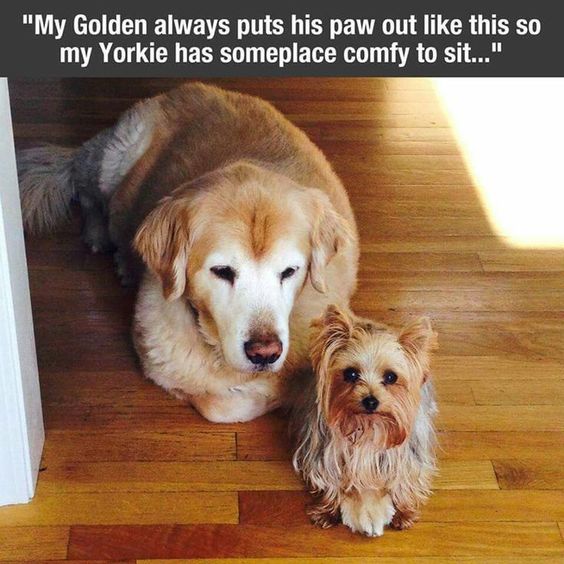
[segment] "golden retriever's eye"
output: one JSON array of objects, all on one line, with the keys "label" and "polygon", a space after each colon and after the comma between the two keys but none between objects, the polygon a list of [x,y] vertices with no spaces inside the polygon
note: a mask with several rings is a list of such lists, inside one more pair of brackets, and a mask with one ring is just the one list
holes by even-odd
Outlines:
[{"label": "golden retriever's eye", "polygon": [[236,273],[234,269],[228,266],[215,266],[210,268],[210,270],[216,277],[229,282],[231,284],[233,284],[236,276]]},{"label": "golden retriever's eye", "polygon": [[383,380],[385,385],[391,385],[396,383],[398,378],[397,374],[394,372],[390,370],[389,370],[384,373]]},{"label": "golden retriever's eye", "polygon": [[283,271],[281,272],[280,277],[281,281],[291,277],[298,271],[299,267],[288,267]]},{"label": "golden retriever's eye", "polygon": [[347,382],[353,383],[357,381],[360,377],[360,373],[359,372],[356,368],[351,367],[344,369],[343,374],[344,380]]}]

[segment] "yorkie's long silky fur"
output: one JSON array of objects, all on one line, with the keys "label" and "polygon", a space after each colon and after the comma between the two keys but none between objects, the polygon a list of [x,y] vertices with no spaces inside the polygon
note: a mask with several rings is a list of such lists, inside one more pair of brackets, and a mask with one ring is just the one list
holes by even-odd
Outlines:
[{"label": "yorkie's long silky fur", "polygon": [[[330,306],[325,315],[313,328],[311,351],[314,372],[306,376],[307,384],[295,398],[289,429],[295,444],[293,466],[302,476],[315,500],[309,511],[313,523],[325,528],[342,521],[354,531],[371,536],[380,536],[387,524],[399,529],[409,528],[418,518],[421,506],[431,493],[431,482],[436,469],[435,457],[436,437],[433,420],[437,411],[433,385],[429,372],[429,355],[436,343],[436,336],[426,318],[414,321],[397,333],[384,325],[380,325]],[[360,358],[370,355],[371,362],[386,364],[389,356],[403,361],[409,374],[402,376],[404,388],[383,402],[386,414],[369,416],[350,412],[350,395],[356,401],[352,387],[341,386],[339,380],[340,368],[335,366],[336,358],[347,355],[348,351]]]}]

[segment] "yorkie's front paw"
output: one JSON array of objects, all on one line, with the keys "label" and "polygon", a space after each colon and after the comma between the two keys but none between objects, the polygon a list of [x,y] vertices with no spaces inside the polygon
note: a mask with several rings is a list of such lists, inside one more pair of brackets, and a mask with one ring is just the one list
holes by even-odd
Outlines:
[{"label": "yorkie's front paw", "polygon": [[347,498],[342,502],[341,507],[342,522],[350,528],[353,532],[357,532],[371,537],[382,536],[384,532],[384,527],[391,522],[395,512],[395,508],[389,495],[382,496],[377,492],[368,491],[359,496]]},{"label": "yorkie's front paw", "polygon": [[418,521],[419,517],[419,513],[415,511],[403,510],[397,509],[393,518],[390,524],[391,527],[398,530],[405,530],[410,528]]},{"label": "yorkie's front paw", "polygon": [[326,506],[312,505],[307,509],[307,513],[310,518],[312,523],[317,526],[324,529],[332,527],[340,522],[340,518],[339,514],[332,511],[328,511]]}]

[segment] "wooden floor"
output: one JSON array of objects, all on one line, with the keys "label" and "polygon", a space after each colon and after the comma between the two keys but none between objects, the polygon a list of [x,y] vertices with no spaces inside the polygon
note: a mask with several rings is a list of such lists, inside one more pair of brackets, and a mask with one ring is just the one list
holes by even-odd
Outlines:
[{"label": "wooden floor", "polygon": [[[421,522],[408,532],[388,532],[379,540],[354,536],[341,526],[324,532],[311,526],[304,515],[305,494],[290,465],[283,418],[276,414],[242,425],[212,425],[142,378],[130,344],[129,330],[134,294],[118,286],[109,257],[89,256],[78,239],[78,220],[51,238],[28,239],[28,257],[47,436],[36,499],[27,506],[0,508],[0,560],[108,560],[211,559],[215,562],[236,562],[248,558],[263,562],[552,562],[563,561],[564,499],[564,250],[513,249],[492,231],[456,140],[429,81],[416,79],[278,80],[217,80],[223,85],[267,98],[310,135],[328,155],[347,186],[358,219],[362,244],[359,287],[354,303],[357,312],[394,323],[421,311],[430,314],[439,332],[441,349],[435,361],[435,377],[440,399],[440,475]],[[13,81],[11,84],[17,146],[24,147],[43,141],[76,145],[109,124],[137,98],[151,95],[178,82],[173,80]]]}]

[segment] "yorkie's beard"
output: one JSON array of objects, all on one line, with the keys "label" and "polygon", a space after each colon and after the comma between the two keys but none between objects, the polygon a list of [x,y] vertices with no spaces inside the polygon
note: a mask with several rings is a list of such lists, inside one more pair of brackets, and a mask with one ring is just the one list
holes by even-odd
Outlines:
[{"label": "yorkie's beard", "polygon": [[345,414],[341,413],[339,417],[333,420],[332,426],[338,429],[340,434],[350,443],[354,445],[369,445],[376,449],[385,449],[392,448],[401,444],[405,441],[408,435],[408,431],[404,425],[390,414],[384,413],[367,414],[361,413],[353,413]]}]

